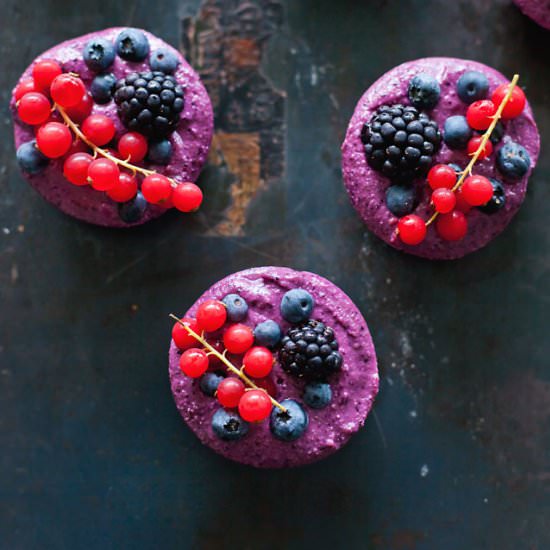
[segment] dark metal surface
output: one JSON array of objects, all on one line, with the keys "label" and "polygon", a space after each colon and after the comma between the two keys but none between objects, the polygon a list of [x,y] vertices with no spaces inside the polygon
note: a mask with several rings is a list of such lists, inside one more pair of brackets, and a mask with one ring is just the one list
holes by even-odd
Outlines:
[{"label": "dark metal surface", "polygon": [[[261,70],[286,97],[286,173],[259,186],[246,208],[240,236],[219,236],[220,223],[230,218],[234,203],[228,190],[236,182],[230,166],[215,162],[204,174],[208,205],[194,218],[174,214],[127,233],[83,225],[54,210],[23,182],[15,163],[7,105],[10,89],[26,65],[40,52],[65,38],[112,25],[140,25],[176,44],[183,21],[196,13],[198,2],[106,1],[100,5],[81,0],[4,0],[0,41],[2,112],[0,163],[0,447],[0,548],[231,548],[504,549],[550,548],[550,379],[548,317],[550,308],[548,215],[550,164],[543,151],[550,138],[549,34],[521,15],[509,0],[486,2],[463,0],[293,0],[262,50]],[[183,424],[172,402],[167,376],[168,312],[184,310],[210,283],[235,270],[262,264],[281,264],[325,274],[349,293],[367,317],[377,346],[382,378],[380,396],[365,428],[340,453],[309,468],[283,471],[256,471],[224,460],[202,446]],[[520,72],[542,134],[543,152],[522,210],[507,231],[485,250],[453,263],[429,263],[394,251],[366,232],[349,203],[341,182],[339,146],[356,100],[375,78],[401,61],[427,55],[472,57],[510,74]]]}]

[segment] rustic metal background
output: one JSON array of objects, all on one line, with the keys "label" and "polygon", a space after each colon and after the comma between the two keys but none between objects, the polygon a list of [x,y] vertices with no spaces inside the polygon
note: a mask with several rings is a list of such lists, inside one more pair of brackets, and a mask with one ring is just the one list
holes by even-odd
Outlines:
[{"label": "rustic metal background", "polygon": [[[550,548],[550,163],[543,147],[550,141],[549,34],[521,15],[510,0],[293,0],[282,4],[279,1],[3,0],[0,38],[1,145],[0,145],[0,548],[341,548],[389,549],[538,549]],[[331,279],[351,295],[369,321],[380,360],[381,392],[365,428],[337,455],[311,467],[269,473],[229,463],[201,445],[182,423],[169,392],[166,357],[170,325],[166,314],[184,310],[207,286],[232,271],[264,263],[313,270]],[[81,224],[50,207],[20,178],[14,158],[8,94],[23,69],[37,54],[61,40],[113,24],[143,26],[174,44],[179,44],[200,67],[216,104],[217,132],[209,167],[203,172],[207,203],[199,215],[188,217],[175,213],[126,233]],[[519,71],[542,133],[543,152],[523,207],[505,234],[483,251],[453,263],[428,263],[399,253],[368,234],[352,209],[341,184],[339,146],[357,98],[374,79],[403,60],[438,54],[474,58],[510,74]]]}]

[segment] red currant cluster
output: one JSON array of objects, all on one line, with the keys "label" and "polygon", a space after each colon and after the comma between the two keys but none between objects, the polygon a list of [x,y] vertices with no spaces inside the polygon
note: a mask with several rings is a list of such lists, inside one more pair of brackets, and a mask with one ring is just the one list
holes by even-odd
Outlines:
[{"label": "red currant cluster", "polygon": [[115,202],[125,202],[134,198],[138,191],[138,173],[144,176],[141,182],[141,193],[148,202],[166,208],[174,207],[183,212],[190,212],[198,209],[202,201],[202,192],[198,186],[191,182],[182,183],[134,164],[144,160],[148,150],[148,142],[144,136],[136,132],[125,133],[118,140],[116,150],[105,147],[115,138],[116,130],[113,119],[101,114],[92,114],[93,101],[82,80],[74,73],[63,73],[61,66],[55,60],[41,60],[33,66],[32,77],[21,80],[14,93],[19,117],[24,123],[35,126],[36,142],[38,148],[45,157],[52,159],[64,157],[63,170],[64,177],[71,183],[78,186],[91,185],[92,189],[105,192]]},{"label": "red currant cluster", "polygon": [[526,103],[525,93],[518,87],[507,83],[498,87],[494,92],[491,100],[480,100],[473,103],[468,107],[466,118],[469,126],[474,130],[485,131],[484,135],[472,137],[467,146],[467,151],[472,160],[463,171],[458,173],[451,165],[440,164],[433,166],[427,176],[428,184],[432,190],[431,203],[435,211],[434,215],[426,222],[416,214],[409,214],[398,221],[398,234],[402,242],[409,245],[418,245],[426,238],[427,226],[436,220],[436,229],[439,236],[445,241],[458,241],[464,238],[468,229],[466,214],[474,207],[485,205],[493,196],[493,185],[489,179],[480,175],[469,175],[476,161],[489,157],[493,151],[493,146],[489,139],[498,119],[509,120],[515,118],[522,113]]}]

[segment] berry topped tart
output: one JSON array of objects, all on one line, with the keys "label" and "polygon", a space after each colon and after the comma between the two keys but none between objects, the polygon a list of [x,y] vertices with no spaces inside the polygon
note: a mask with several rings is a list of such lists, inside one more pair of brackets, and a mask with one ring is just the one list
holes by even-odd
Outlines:
[{"label": "berry topped tart", "polygon": [[42,196],[64,212],[83,221],[108,227],[125,227],[141,224],[159,216],[172,207],[184,212],[196,211],[202,201],[202,192],[195,183],[209,150],[213,129],[213,114],[209,97],[197,74],[176,50],[148,32],[132,28],[111,28],[66,41],[41,55],[26,69],[13,91],[10,105],[14,121],[14,132],[18,163],[25,177]]},{"label": "berry topped tart", "polygon": [[525,196],[528,179],[537,161],[540,145],[539,134],[530,107],[515,75],[511,82],[494,69],[473,61],[450,58],[427,58],[404,63],[385,74],[368,89],[359,101],[349,125],[342,149],[343,175],[351,201],[371,231],[395,248],[429,259],[456,259],[485,246],[505,228],[519,208]]},{"label": "berry topped tart", "polygon": [[550,0],[514,0],[514,2],[524,14],[543,27],[550,30]]},{"label": "berry topped tart", "polygon": [[180,414],[203,443],[227,458],[257,467],[278,468],[308,464],[334,453],[362,426],[377,394],[379,381],[375,351],[365,320],[347,295],[329,281],[315,274],[278,267],[261,267],[235,273],[218,282],[205,292],[183,317],[171,316],[175,321],[169,355],[169,371],[173,395]]}]

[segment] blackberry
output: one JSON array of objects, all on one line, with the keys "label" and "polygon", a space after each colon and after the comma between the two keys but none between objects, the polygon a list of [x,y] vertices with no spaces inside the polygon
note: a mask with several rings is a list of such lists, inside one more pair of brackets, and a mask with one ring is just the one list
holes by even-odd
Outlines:
[{"label": "blackberry", "polygon": [[431,167],[434,155],[438,151],[441,141],[441,136],[437,123],[429,118],[425,113],[420,113],[415,107],[397,104],[380,106],[370,121],[364,125],[361,134],[368,163],[373,169],[380,172],[396,183],[408,183],[418,177],[425,175]]},{"label": "blackberry", "polygon": [[132,73],[116,82],[114,98],[118,108],[118,114],[123,123],[129,130],[139,132],[150,138],[159,139],[167,137],[177,126],[184,104],[183,89],[172,75],[167,75],[159,71],[152,72]]},{"label": "blackberry", "polygon": [[281,342],[281,348],[279,352],[279,361],[283,369],[287,372],[298,377],[310,380],[323,380],[340,369],[342,364],[342,357],[338,350],[338,344],[333,329],[316,320],[310,320],[291,328],[283,338]]}]

